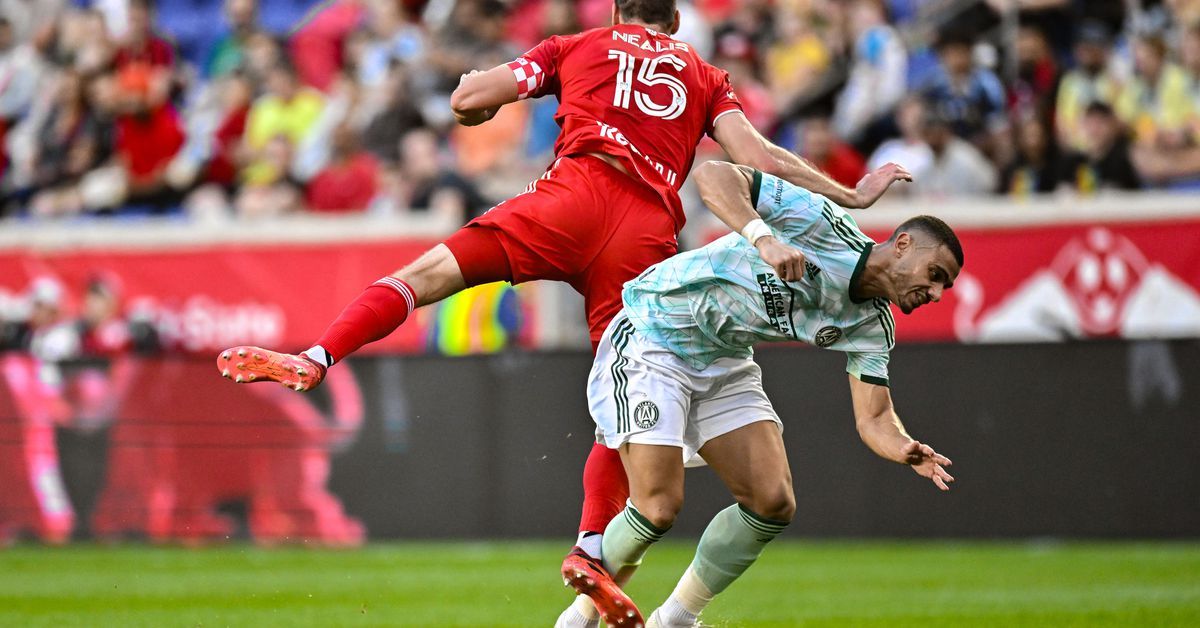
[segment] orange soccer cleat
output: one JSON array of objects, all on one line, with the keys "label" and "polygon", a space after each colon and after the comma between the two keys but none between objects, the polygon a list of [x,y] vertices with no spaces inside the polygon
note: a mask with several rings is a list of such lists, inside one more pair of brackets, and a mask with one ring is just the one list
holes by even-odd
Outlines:
[{"label": "orange soccer cleat", "polygon": [[326,367],[305,356],[281,353],[254,346],[240,346],[227,349],[218,355],[217,366],[223,377],[233,380],[237,383],[249,383],[261,381],[269,381],[278,382],[288,388],[298,391],[307,391],[319,385],[324,378]]},{"label": "orange soccer cleat", "polygon": [[645,622],[640,612],[632,600],[622,590],[598,561],[576,545],[568,554],[562,564],[562,573],[565,585],[572,587],[577,593],[588,596],[592,601],[600,615],[602,622],[609,627],[630,628],[644,628]]}]

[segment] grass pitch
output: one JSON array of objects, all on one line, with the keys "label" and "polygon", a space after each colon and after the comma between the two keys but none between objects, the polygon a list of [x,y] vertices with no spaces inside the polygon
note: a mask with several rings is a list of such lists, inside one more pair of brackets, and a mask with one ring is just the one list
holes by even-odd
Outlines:
[{"label": "grass pitch", "polygon": [[[564,543],[408,543],[372,545],[362,550],[261,549],[242,545],[197,550],[138,546],[18,547],[0,551],[0,626],[549,626],[571,598],[556,578]],[[1200,626],[1200,543],[957,543],[805,542],[783,541],[770,545],[760,562],[707,610],[703,619],[716,626]],[[669,593],[692,554],[691,543],[667,541],[653,548],[630,590],[647,613]]]}]

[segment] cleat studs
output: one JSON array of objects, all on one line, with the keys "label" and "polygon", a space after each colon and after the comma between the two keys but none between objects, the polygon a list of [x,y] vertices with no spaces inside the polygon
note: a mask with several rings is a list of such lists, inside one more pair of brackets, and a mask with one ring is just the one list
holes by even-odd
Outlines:
[{"label": "cleat studs", "polygon": [[244,362],[240,362],[237,364],[237,368],[240,369],[245,369],[245,364]]},{"label": "cleat studs", "polygon": [[298,383],[294,385],[294,390],[299,391],[303,391],[304,389],[303,385],[299,383]]},{"label": "cleat studs", "polygon": [[595,582],[593,579],[589,578],[586,580],[586,584],[590,587],[595,586]]},{"label": "cleat studs", "polygon": [[247,353],[245,349],[239,349],[236,354],[240,357],[245,357]]},{"label": "cleat studs", "polygon": [[244,379],[243,375],[239,374],[238,374],[235,379],[236,384],[237,383],[243,383]]},{"label": "cleat studs", "polygon": [[253,357],[257,361],[261,362],[265,360],[265,357],[260,353],[255,353]]},{"label": "cleat studs", "polygon": [[628,617],[632,618],[635,614],[632,610],[628,610],[626,613],[627,617]]},{"label": "cleat studs", "polygon": [[305,369],[301,368],[298,367],[296,370],[296,374],[302,377],[307,375],[307,371]]},{"label": "cleat studs", "polygon": [[257,379],[257,375],[252,373],[248,376],[249,381],[254,381]]},{"label": "cleat studs", "polygon": [[222,376],[226,378],[230,378],[231,376],[230,372],[227,368],[222,371]]},{"label": "cleat studs", "polygon": [[231,357],[231,352],[227,351],[223,352],[225,353],[222,353],[221,358],[227,361],[232,358]]}]

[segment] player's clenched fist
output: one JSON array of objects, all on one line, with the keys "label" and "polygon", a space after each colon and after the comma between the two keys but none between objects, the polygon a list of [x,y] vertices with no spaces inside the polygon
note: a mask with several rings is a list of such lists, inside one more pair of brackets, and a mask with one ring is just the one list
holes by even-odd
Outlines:
[{"label": "player's clenched fist", "polygon": [[781,242],[772,236],[766,236],[758,239],[755,244],[761,258],[775,269],[776,274],[784,281],[798,280],[803,277],[804,263],[805,259],[802,252]]},{"label": "player's clenched fist", "polygon": [[461,87],[468,77],[484,73],[480,70],[472,70],[466,73],[465,73],[460,76],[460,81],[459,86]]}]

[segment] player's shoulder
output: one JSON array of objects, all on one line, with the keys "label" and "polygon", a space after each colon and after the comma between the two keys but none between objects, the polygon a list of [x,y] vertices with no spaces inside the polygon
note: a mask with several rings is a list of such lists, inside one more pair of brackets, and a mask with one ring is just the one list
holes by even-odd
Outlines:
[{"label": "player's shoulder", "polygon": [[847,245],[849,249],[856,253],[862,253],[867,247],[876,244],[859,227],[850,213],[824,196],[813,193],[811,197],[813,205],[819,210],[825,226]]},{"label": "player's shoulder", "polygon": [[578,33],[558,36],[562,41],[585,41],[602,40],[606,41],[611,39],[611,34],[614,30],[614,26],[602,26],[585,30]]}]

